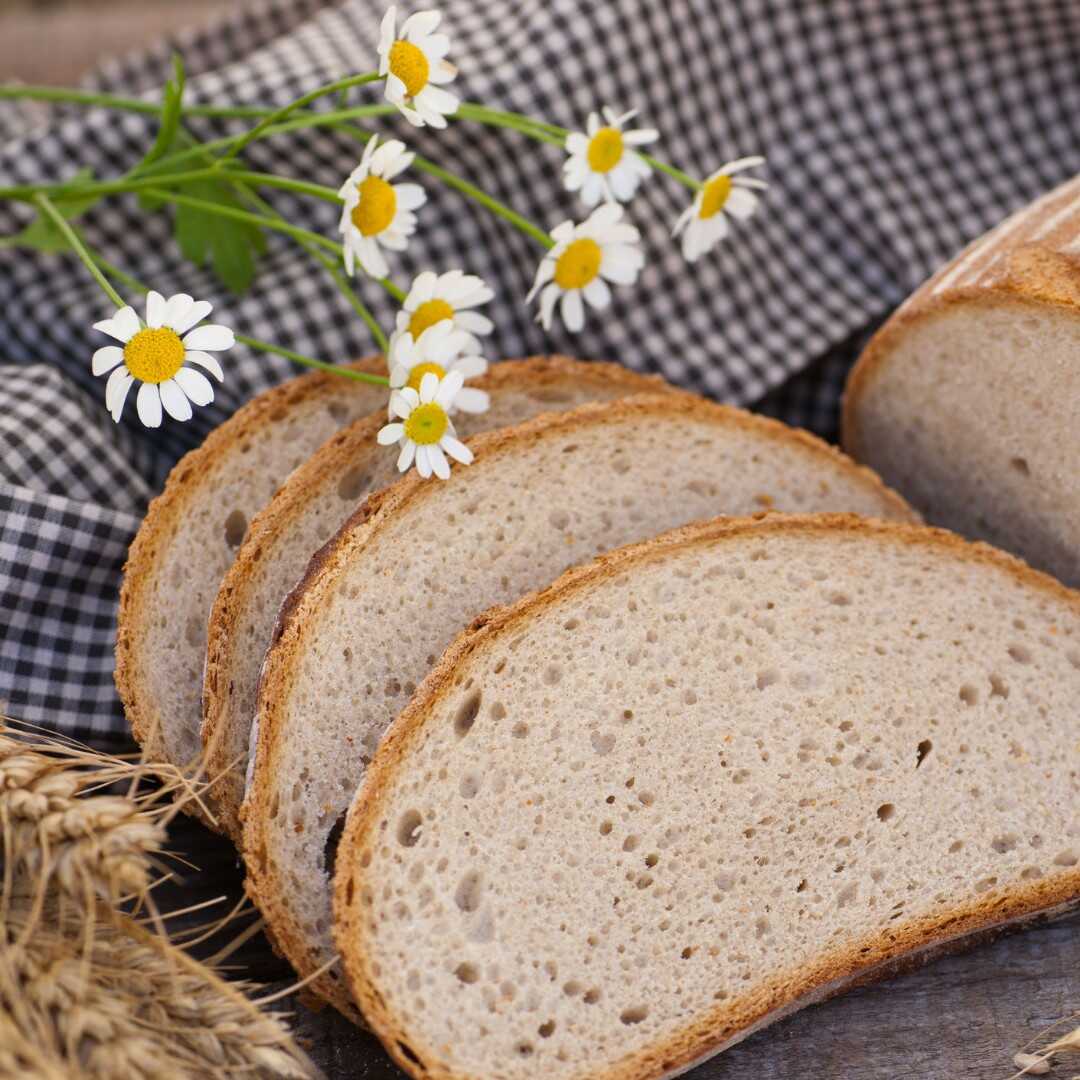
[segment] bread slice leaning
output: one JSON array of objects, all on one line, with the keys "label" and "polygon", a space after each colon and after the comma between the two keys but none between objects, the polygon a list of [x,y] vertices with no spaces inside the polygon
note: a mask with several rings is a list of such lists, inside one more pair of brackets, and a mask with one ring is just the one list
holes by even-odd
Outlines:
[{"label": "bread slice leaning", "polygon": [[[550,415],[471,440],[477,461],[440,484],[411,477],[369,500],[316,557],[283,609],[261,675],[254,771],[244,809],[244,851],[250,890],[279,944],[302,976],[309,975],[333,957],[328,866],[342,817],[386,728],[453,637],[471,618],[493,604],[509,602],[594,554],[718,512],[744,513],[769,505],[780,509],[839,508],[909,520],[912,512],[875,477],[818,440],[771,421],[684,394],[639,396]],[[331,970],[311,985],[345,1011],[352,1011],[338,972]],[[552,682],[552,701],[557,707],[563,692]]]},{"label": "bread slice leaning", "polygon": [[969,247],[916,292],[871,341],[848,381],[844,416],[844,443],[849,452],[876,469],[934,522],[1005,547],[1071,585],[1080,585],[1080,398],[1080,176],[1015,215]]},{"label": "bread slice leaning", "polygon": [[[221,585],[209,621],[204,688],[203,742],[207,755],[206,772],[215,782],[206,795],[222,829],[239,841],[239,821],[260,668],[281,602],[302,574],[312,554],[328,540],[363,498],[399,479],[395,455],[376,444],[376,432],[387,420],[382,410],[341,430],[294,472],[265,508],[251,521],[246,538]],[[461,437],[515,423],[542,412],[565,410],[591,400],[609,400],[635,393],[664,391],[668,387],[658,377],[638,375],[617,364],[579,361],[554,356],[501,362],[475,384],[491,393],[491,409],[482,416],[456,415],[455,425]]]},{"label": "bread slice leaning", "polygon": [[337,850],[335,938],[356,1000],[393,1057],[411,1076],[429,1078],[649,1078],[674,1075],[770,1022],[887,964],[983,929],[1057,910],[1080,897],[1080,782],[1075,701],[1080,697],[1080,596],[1003,553],[937,530],[828,514],[700,523],[601,558],[512,607],[489,612],[456,640],[397,721],[369,768]]},{"label": "bread slice leaning", "polygon": [[[161,494],[153,500],[129,552],[122,585],[117,636],[115,681],[132,731],[150,758],[187,766],[200,754],[201,693],[207,621],[219,584],[240,546],[249,521],[270,498],[282,480],[334,431],[385,403],[386,388],[324,373],[311,373],[259,394],[210,434],[201,446],[185,455],[172,470]],[[356,369],[373,373],[385,371],[381,357],[357,362]]]}]

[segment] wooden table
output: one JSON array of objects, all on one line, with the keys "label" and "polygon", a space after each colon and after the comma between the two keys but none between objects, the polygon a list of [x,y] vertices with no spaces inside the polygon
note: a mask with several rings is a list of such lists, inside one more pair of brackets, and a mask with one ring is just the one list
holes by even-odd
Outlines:
[{"label": "wooden table", "polygon": [[[1010,935],[962,954],[940,959],[914,973],[850,993],[802,1011],[688,1073],[693,1080],[1004,1080],[1015,1072],[1011,1057],[1048,1027],[1080,1011],[1080,919],[1080,915]],[[331,1080],[387,1080],[402,1077],[373,1036],[352,1026],[330,1008],[315,1013],[290,996],[275,1006],[293,1013],[293,1026],[308,1052]],[[184,879],[163,887],[158,899],[165,911],[225,893],[222,912],[240,896],[241,874],[231,844],[186,818],[173,824],[172,849],[200,867],[199,873],[183,869]],[[260,934],[228,960],[236,974],[256,979],[272,990],[287,987],[293,980],[288,966],[275,957]],[[1068,1080],[1080,1071],[1080,1059],[1058,1065],[1052,1074]],[[204,944],[199,953],[209,956],[226,940],[220,936]],[[207,912],[177,922],[207,921]]]}]

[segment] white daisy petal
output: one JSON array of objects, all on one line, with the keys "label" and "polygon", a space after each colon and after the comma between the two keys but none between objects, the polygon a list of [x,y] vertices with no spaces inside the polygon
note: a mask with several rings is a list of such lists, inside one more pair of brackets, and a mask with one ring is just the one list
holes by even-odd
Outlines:
[{"label": "white daisy petal", "polygon": [[118,346],[105,346],[93,353],[91,369],[94,376],[102,376],[124,361],[124,350]]},{"label": "white daisy petal", "polygon": [[444,451],[453,459],[463,464],[472,464],[474,457],[471,449],[455,437],[448,435],[444,435],[439,444]]},{"label": "white daisy petal", "polygon": [[[486,336],[494,330],[494,324],[491,319],[477,312],[469,311],[455,311],[454,323],[472,335]],[[480,302],[487,302],[486,299]]]},{"label": "white daisy petal", "polygon": [[555,305],[561,293],[558,286],[551,284],[542,293],[540,299],[540,308],[538,319],[545,330],[550,330],[552,324]]},{"label": "white daisy petal", "polygon": [[124,366],[114,369],[106,384],[105,395],[106,407],[115,423],[119,421],[128,392],[135,381]]},{"label": "white daisy petal", "polygon": [[162,408],[160,394],[157,384],[143,383],[139,389],[136,400],[138,416],[143,425],[148,428],[156,428],[161,425],[162,417]]},{"label": "white daisy petal", "polygon": [[435,10],[426,10],[411,14],[402,25],[401,37],[412,42],[434,33],[441,20],[441,14]]},{"label": "white daisy petal", "polygon": [[187,350],[185,356],[185,361],[196,364],[210,372],[217,378],[219,382],[224,381],[224,374],[220,364],[216,357],[206,352]]},{"label": "white daisy petal", "polygon": [[426,445],[419,445],[416,449],[416,466],[418,474],[425,479],[429,478],[432,473],[432,467],[428,452],[430,447]]},{"label": "white daisy petal", "polygon": [[404,424],[395,422],[387,424],[380,428],[377,434],[377,442],[381,445],[391,445],[397,443],[404,435]]},{"label": "white daisy petal", "polygon": [[235,337],[233,332],[230,328],[217,324],[206,324],[197,327],[187,333],[183,340],[185,348],[206,351],[222,351],[231,348],[235,343]]},{"label": "white daisy petal", "polygon": [[432,109],[444,115],[453,115],[459,107],[460,99],[452,93],[440,87],[429,84],[415,99],[418,105],[422,103],[424,107]]},{"label": "white daisy petal", "polygon": [[130,306],[125,306],[117,311],[113,317],[93,324],[93,328],[107,334],[125,344],[139,331],[140,327],[139,319],[134,309]]},{"label": "white daisy petal", "polygon": [[433,472],[440,480],[448,480],[450,476],[450,468],[443,450],[439,444],[431,444],[427,449]]},{"label": "white daisy petal", "polygon": [[190,401],[197,406],[204,406],[210,404],[214,398],[214,387],[202,373],[190,368],[183,368],[174,375],[174,380],[179,386]]},{"label": "white daisy petal", "polygon": [[193,414],[190,402],[178,383],[172,378],[160,384],[159,388],[161,404],[170,417],[179,421],[189,420]]},{"label": "white daisy petal", "polygon": [[584,326],[584,308],[580,290],[571,290],[563,294],[560,309],[563,321],[567,329],[573,332],[579,332]]},{"label": "white daisy petal", "polygon": [[459,358],[452,362],[452,369],[462,375],[464,379],[476,378],[485,374],[488,369],[488,362],[480,355],[470,355]]},{"label": "white daisy petal", "polygon": [[611,289],[602,277],[596,277],[588,284],[583,291],[584,298],[593,309],[601,310],[609,306],[611,299]]},{"label": "white daisy petal", "polygon": [[211,313],[213,306],[209,301],[190,301],[186,306],[181,304],[174,305],[174,301],[179,301],[183,294],[179,294],[170,299],[169,306],[166,317],[166,324],[181,336],[197,325]]},{"label": "white daisy petal", "polygon": [[[464,383],[464,376],[458,369],[447,373],[445,377],[437,383],[429,400],[433,401],[448,411],[453,404],[455,398],[462,388]],[[435,377],[429,372],[422,381],[422,385]],[[423,399],[423,388],[421,394]]]},{"label": "white daisy petal", "polygon": [[759,197],[752,191],[746,188],[733,187],[724,206],[724,211],[739,219],[747,219],[753,215],[759,205]]},{"label": "white daisy petal", "polygon": [[394,190],[399,206],[407,210],[416,210],[426,202],[426,193],[420,185],[408,183],[394,186]]},{"label": "white daisy petal", "polygon": [[465,386],[457,395],[454,400],[454,406],[456,410],[469,414],[482,414],[488,411],[490,407],[490,395],[485,391],[476,388]]},{"label": "white daisy petal", "polygon": [[151,328],[159,328],[163,325],[167,309],[167,303],[165,299],[159,292],[152,290],[147,293],[146,300],[146,325]]},{"label": "white daisy petal", "polygon": [[412,440],[407,440],[402,444],[400,453],[397,462],[397,467],[400,472],[406,472],[412,465],[415,458],[417,446]]},{"label": "white daisy petal", "polygon": [[419,391],[419,400],[421,404],[428,404],[435,400],[439,390],[440,385],[440,381],[437,375],[432,372],[427,372],[421,379]]}]

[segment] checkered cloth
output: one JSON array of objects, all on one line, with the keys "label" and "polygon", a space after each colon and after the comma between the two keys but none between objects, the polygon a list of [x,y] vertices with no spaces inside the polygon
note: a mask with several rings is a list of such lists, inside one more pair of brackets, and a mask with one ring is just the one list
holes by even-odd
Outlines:
[{"label": "checkered cloth", "polygon": [[[660,154],[702,176],[735,155],[764,153],[772,186],[761,213],[711,256],[688,266],[668,234],[689,193],[658,175],[645,184],[630,209],[646,240],[649,262],[636,288],[616,290],[614,304],[577,336],[540,330],[523,303],[539,253],[528,239],[432,183],[410,251],[392,262],[399,281],[421,268],[464,266],[497,286],[491,357],[553,350],[617,360],[729,402],[752,405],[830,436],[845,370],[869,331],[941,262],[1003,216],[1080,170],[1080,5],[1074,0],[738,0],[552,0],[526,5],[507,0],[445,0],[441,5],[463,96],[578,128],[599,104],[641,109],[641,123],[661,129]],[[116,605],[122,562],[145,505],[177,458],[252,395],[293,373],[287,362],[234,349],[215,406],[152,433],[139,428],[132,401],[119,427],[110,422],[88,360],[101,341],[90,325],[112,311],[73,257],[0,252],[0,360],[7,362],[0,387],[0,705],[16,716],[101,743],[123,738],[124,724],[111,679]],[[170,49],[181,50],[190,72],[188,101],[277,105],[341,75],[373,67],[382,0],[355,0],[331,9],[309,0],[281,0],[105,69],[94,84],[125,94],[154,92],[167,75]],[[82,220],[87,237],[112,260],[162,291],[210,297],[225,324],[310,354],[338,361],[371,350],[371,341],[324,273],[284,237],[273,236],[254,289],[240,298],[224,294],[209,275],[183,262],[171,241],[166,211],[147,217],[128,197],[101,204]],[[116,175],[139,159],[154,131],[153,118],[114,112],[20,106],[0,112],[0,183],[61,180],[87,164],[100,176]],[[454,123],[447,132],[418,132],[397,118],[379,123],[548,227],[583,210],[560,186],[561,152],[511,133]],[[254,166],[337,186],[358,160],[356,143],[319,129],[257,143],[246,155]],[[273,202],[291,219],[333,236],[336,209],[278,193]],[[237,126],[191,121],[190,130],[209,139]],[[385,295],[366,291],[384,326],[393,318]],[[19,213],[0,208],[0,235],[20,225]]]}]

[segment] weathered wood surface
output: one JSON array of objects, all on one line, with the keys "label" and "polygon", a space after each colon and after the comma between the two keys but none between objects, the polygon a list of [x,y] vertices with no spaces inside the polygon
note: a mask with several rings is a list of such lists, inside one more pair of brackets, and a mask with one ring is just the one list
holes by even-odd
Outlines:
[{"label": "weathered wood surface", "polygon": [[[1011,1056],[1050,1026],[1080,1011],[1080,915],[1006,936],[962,954],[940,959],[917,971],[813,1006],[769,1028],[686,1075],[695,1080],[1006,1080],[1014,1071]],[[277,1005],[293,1013],[296,1033],[330,1080],[390,1080],[404,1075],[390,1062],[373,1036],[355,1028],[329,1008],[315,1013],[290,997]],[[221,912],[239,896],[241,875],[231,845],[186,818],[173,826],[173,849],[201,868],[165,888],[158,898],[163,911],[224,894]],[[282,989],[291,983],[290,971],[259,935],[228,960],[235,973]],[[1080,1071],[1080,1061],[1060,1064],[1053,1073],[1068,1080]],[[203,945],[207,956],[223,943],[220,937]],[[206,921],[206,912],[176,922]]]}]

